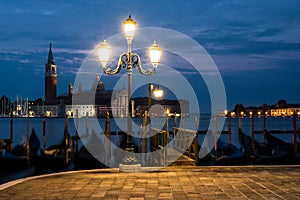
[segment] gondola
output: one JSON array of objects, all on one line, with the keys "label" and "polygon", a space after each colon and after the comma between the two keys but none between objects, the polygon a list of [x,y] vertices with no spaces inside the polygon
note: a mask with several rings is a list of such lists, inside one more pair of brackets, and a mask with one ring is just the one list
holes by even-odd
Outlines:
[{"label": "gondola", "polygon": [[277,148],[282,151],[286,151],[287,152],[292,153],[292,149],[293,150],[292,144],[285,142],[278,138],[271,135],[272,134],[268,132],[267,131],[265,135],[266,137],[266,141],[275,148]]},{"label": "gondola", "polygon": [[243,147],[247,157],[248,157],[248,164],[253,164],[257,165],[257,164],[261,165],[276,164],[281,164],[287,159],[288,155],[288,153],[271,145],[271,144],[265,142],[263,143],[259,143],[256,141],[254,141],[254,152],[252,152],[252,138],[249,136],[245,134],[240,130],[239,131],[239,138],[240,142]]},{"label": "gondola", "polygon": [[267,142],[273,146],[281,151],[283,151],[287,153],[287,158],[284,163],[285,164],[295,164],[295,162],[299,162],[300,158],[300,143],[297,143],[297,152],[296,159],[295,161],[294,150],[294,145],[291,143],[286,142],[280,139],[279,138],[272,135],[268,132],[266,132],[266,138]]},{"label": "gondola", "polygon": [[40,142],[34,129],[32,129],[32,132],[29,139],[30,157],[29,156],[30,160],[30,163],[34,164],[36,161],[40,152]]},{"label": "gondola", "polygon": [[2,150],[0,158],[0,173],[4,173],[13,171],[17,171],[25,168],[28,166],[28,162],[26,154],[26,146],[23,144],[21,144],[14,147],[11,152],[10,152],[6,150]]},{"label": "gondola", "polygon": [[76,154],[74,160],[75,168],[78,169],[89,169],[102,168],[106,166],[99,161],[99,160],[103,159],[104,154],[104,150],[103,143],[100,138],[98,138],[96,134],[93,130],[88,139],[88,140],[85,144],[85,145],[80,148],[77,155]]},{"label": "gondola", "polygon": [[60,144],[54,145],[51,146],[41,151],[37,158],[36,163],[36,164],[38,171],[47,172],[65,170],[69,168],[71,163],[72,153],[73,149],[72,148],[72,141],[71,137],[68,137],[68,146],[66,146],[66,138],[64,137]]},{"label": "gondola", "polygon": [[29,139],[29,157],[28,159],[28,155],[26,143],[25,141],[23,144],[19,144],[14,147],[10,152],[6,150],[2,150],[0,156],[0,173],[4,173],[12,171],[16,171],[21,170],[26,168],[31,164],[33,159],[35,158],[38,153],[40,147],[39,146],[39,140],[33,128],[31,135]]},{"label": "gondola", "polygon": [[212,158],[212,164],[215,165],[242,165],[246,163],[246,159],[245,152],[244,152],[231,143],[230,144],[226,143],[220,139],[217,142],[217,151],[213,150],[211,151],[210,155]]}]

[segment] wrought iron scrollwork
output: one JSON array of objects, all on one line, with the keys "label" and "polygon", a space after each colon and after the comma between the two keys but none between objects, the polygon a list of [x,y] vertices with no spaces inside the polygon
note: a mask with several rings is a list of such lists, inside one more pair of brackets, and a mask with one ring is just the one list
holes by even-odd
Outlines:
[{"label": "wrought iron scrollwork", "polygon": [[156,72],[156,68],[146,70],[142,68],[141,60],[138,54],[133,54],[133,57],[137,58],[136,59],[136,60],[133,65],[135,65],[135,67],[137,67],[140,73],[147,76],[154,74]]},{"label": "wrought iron scrollwork", "polygon": [[151,69],[146,70],[142,68],[141,60],[138,54],[132,53],[122,53],[124,54],[120,55],[118,63],[116,68],[115,69],[109,68],[104,68],[103,70],[105,74],[109,74],[111,75],[119,73],[122,67],[123,68],[127,69],[138,68],[139,72],[144,75],[148,76],[153,74],[156,72],[156,68],[154,67]]}]

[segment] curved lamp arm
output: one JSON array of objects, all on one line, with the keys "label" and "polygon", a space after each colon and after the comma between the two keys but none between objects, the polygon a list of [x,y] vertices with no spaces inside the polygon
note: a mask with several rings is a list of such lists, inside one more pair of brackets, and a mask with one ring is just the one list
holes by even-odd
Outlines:
[{"label": "curved lamp arm", "polygon": [[156,69],[154,66],[153,69],[150,69],[146,70],[142,68],[141,60],[138,54],[133,53],[132,56],[132,63],[133,67],[138,67],[139,72],[144,75],[149,76],[155,73],[156,73]]},{"label": "curved lamp arm", "polygon": [[125,55],[126,59],[128,59],[127,56],[127,54],[126,53],[122,53],[124,54],[120,55],[117,67],[115,69],[103,67],[103,72],[106,74],[113,75],[119,73],[119,72],[124,65],[126,61],[122,60],[122,57],[123,59]]}]

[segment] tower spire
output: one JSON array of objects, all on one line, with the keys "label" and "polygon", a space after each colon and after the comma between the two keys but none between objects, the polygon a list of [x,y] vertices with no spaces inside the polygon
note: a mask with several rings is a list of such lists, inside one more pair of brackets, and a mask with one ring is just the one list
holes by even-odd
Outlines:
[{"label": "tower spire", "polygon": [[52,52],[52,43],[50,43],[50,46],[48,56],[48,63],[51,64],[49,63],[54,64],[55,64],[54,61],[53,53]]},{"label": "tower spire", "polygon": [[48,100],[55,99],[57,98],[56,87],[57,80],[56,65],[54,62],[54,59],[52,51],[52,43],[50,43],[50,45],[47,62],[45,64],[45,98],[46,102]]}]

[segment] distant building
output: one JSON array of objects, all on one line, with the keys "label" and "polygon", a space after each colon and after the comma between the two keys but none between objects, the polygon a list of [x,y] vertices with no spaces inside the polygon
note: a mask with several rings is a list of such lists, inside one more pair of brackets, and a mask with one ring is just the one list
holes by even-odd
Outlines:
[{"label": "distant building", "polygon": [[265,115],[270,116],[291,116],[294,114],[300,115],[300,104],[290,104],[288,103],[284,100],[279,100],[276,104],[270,105],[265,104],[261,106],[256,107],[254,106],[245,107],[241,104],[237,104],[232,112],[228,112],[227,115],[229,115],[233,117],[238,115],[242,116],[253,115],[261,116]]},{"label": "distant building", "polygon": [[270,110],[270,115],[273,116],[292,116],[294,114],[300,115],[300,104],[288,104],[284,105],[276,104],[274,108],[273,106]]},{"label": "distant building", "polygon": [[112,110],[113,116],[124,117],[128,115],[128,93],[126,89],[124,88],[117,92],[116,93],[116,94],[113,101],[112,102]]}]

